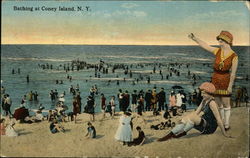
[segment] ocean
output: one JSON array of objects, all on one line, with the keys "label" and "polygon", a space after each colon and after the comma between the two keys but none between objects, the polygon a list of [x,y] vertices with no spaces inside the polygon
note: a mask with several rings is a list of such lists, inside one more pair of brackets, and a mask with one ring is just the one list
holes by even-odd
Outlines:
[{"label": "ocean", "polygon": [[[65,104],[69,107],[69,111],[72,111],[72,95],[68,92],[71,85],[75,86],[79,84],[83,106],[86,104],[90,88],[95,85],[98,87],[99,93],[104,93],[108,102],[112,95],[117,96],[118,89],[126,90],[131,93],[135,90],[139,91],[141,90],[145,91],[154,87],[159,91],[162,86],[164,88],[168,98],[173,86],[178,85],[183,87],[185,93],[192,93],[203,81],[210,81],[211,75],[213,71],[212,66],[214,55],[197,46],[143,46],[109,45],[1,45],[1,85],[5,87],[7,95],[8,93],[12,100],[11,111],[20,106],[23,95],[31,91],[38,91],[38,102],[31,101],[27,101],[27,106],[31,109],[36,109],[40,103],[47,109],[53,109],[54,105],[51,101],[49,95],[50,91],[56,89],[60,95],[65,91]],[[250,46],[233,46],[233,50],[239,55],[239,63],[237,73],[237,77],[235,81],[235,87],[247,87],[249,93],[249,82],[246,78],[250,76],[249,67]],[[104,67],[108,68],[108,73],[103,74],[102,71],[98,72],[99,77],[95,75],[95,68],[85,68],[78,71],[75,67],[74,71],[65,72],[64,65],[67,65],[74,60],[79,60],[91,64],[99,64],[102,60]],[[114,73],[112,71],[112,65],[122,65],[128,66],[128,70],[132,72],[132,78],[129,74],[124,74],[124,69],[116,69]],[[100,113],[100,94],[95,97],[96,105],[95,111]],[[171,68],[179,72],[179,76],[173,73],[167,80],[165,75],[169,75]],[[43,69],[38,66],[45,64],[53,65],[53,69]],[[188,74],[189,73],[196,76],[196,84],[192,85],[193,81]],[[28,74],[30,78],[30,83],[25,82]],[[72,76],[72,81],[67,80],[67,75]],[[63,81],[63,84],[56,84],[56,80]],[[147,81],[146,77],[150,77],[150,85]],[[194,105],[188,105],[188,108],[194,108]],[[20,74],[16,72],[19,67]],[[154,66],[156,71],[153,73]],[[14,74],[11,73],[14,68]],[[119,85],[116,84],[119,79]],[[118,103],[116,96],[116,103]],[[161,70],[162,76],[160,75]]]}]

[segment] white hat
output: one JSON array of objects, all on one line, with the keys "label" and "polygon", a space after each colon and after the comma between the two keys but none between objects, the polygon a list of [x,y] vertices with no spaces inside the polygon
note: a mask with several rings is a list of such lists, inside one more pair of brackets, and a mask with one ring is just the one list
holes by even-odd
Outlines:
[{"label": "white hat", "polygon": [[65,102],[65,98],[59,98],[58,101],[63,102]]},{"label": "white hat", "polygon": [[20,104],[20,107],[25,107],[25,104]]}]

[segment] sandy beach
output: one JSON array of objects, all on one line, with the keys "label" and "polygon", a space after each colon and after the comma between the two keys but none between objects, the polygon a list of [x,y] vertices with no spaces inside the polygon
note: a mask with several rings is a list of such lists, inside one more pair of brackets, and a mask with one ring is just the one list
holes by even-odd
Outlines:
[{"label": "sandy beach", "polygon": [[[155,125],[164,120],[161,116],[153,116],[151,112],[144,113],[144,117],[147,121],[146,125],[141,118],[134,118],[133,121],[134,126],[133,133],[133,138],[137,137],[137,132],[135,129],[136,126],[141,126],[147,138],[145,142],[142,146],[124,146],[113,138],[118,127],[119,115],[112,119],[108,116],[104,121],[101,114],[96,114],[96,121],[92,123],[95,127],[97,132],[97,139],[87,139],[85,135],[87,131],[87,124],[89,117],[87,114],[82,114],[78,116],[77,123],[71,122],[62,123],[67,132],[63,133],[51,134],[49,130],[49,124],[46,120],[40,123],[26,124],[17,123],[15,126],[16,131],[20,133],[20,136],[14,137],[1,136],[1,156],[14,157],[146,157],[159,157],[163,158],[168,157],[203,157],[208,158],[249,157],[249,108],[246,107],[232,108],[231,128],[228,132],[235,137],[230,139],[223,137],[219,128],[213,135],[199,135],[199,132],[195,130],[191,130],[187,136],[178,139],[174,139],[164,142],[157,142],[156,140],[168,133],[169,129],[161,130],[154,130],[150,129],[150,125]],[[171,120],[177,122],[182,116],[177,116]],[[185,115],[191,111],[184,113]]]}]

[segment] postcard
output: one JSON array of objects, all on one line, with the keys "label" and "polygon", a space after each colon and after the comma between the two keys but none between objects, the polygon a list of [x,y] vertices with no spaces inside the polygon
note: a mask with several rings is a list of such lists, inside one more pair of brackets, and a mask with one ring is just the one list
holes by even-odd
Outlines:
[{"label": "postcard", "polygon": [[249,157],[249,88],[250,20],[250,3],[246,1],[91,1],[61,0],[37,1],[19,0],[2,0],[1,41],[1,147],[0,151],[1,157],[128,157],[141,158],[192,157],[225,158],[230,157],[245,158]]}]

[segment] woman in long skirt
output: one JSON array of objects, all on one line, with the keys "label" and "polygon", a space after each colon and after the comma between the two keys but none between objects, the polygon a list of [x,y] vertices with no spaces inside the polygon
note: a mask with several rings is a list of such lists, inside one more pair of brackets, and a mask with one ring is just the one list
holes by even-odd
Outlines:
[{"label": "woman in long skirt", "polygon": [[123,145],[127,144],[133,140],[132,137],[131,119],[130,114],[131,116],[131,114],[127,112],[123,112],[125,113],[120,117],[119,124],[119,126],[116,132],[115,137],[116,140],[124,142],[123,143]]}]

